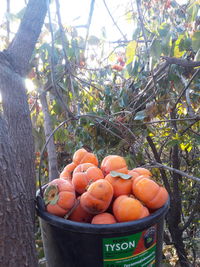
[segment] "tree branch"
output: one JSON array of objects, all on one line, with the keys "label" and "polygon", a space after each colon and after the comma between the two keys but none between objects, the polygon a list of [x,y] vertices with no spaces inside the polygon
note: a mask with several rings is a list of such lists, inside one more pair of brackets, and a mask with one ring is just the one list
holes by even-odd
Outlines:
[{"label": "tree branch", "polygon": [[[52,138],[49,142],[47,146],[48,158],[49,176],[49,181],[51,181],[59,176],[58,174],[58,170],[56,152],[56,148],[54,143],[54,139]],[[49,113],[49,109],[48,106],[46,93],[44,90],[38,89],[38,90],[42,91],[40,95],[40,99],[42,107],[42,111],[44,116],[44,123],[45,139],[47,140],[53,130],[52,128],[52,124],[51,117]]]},{"label": "tree branch", "polygon": [[195,77],[199,74],[200,70],[200,68],[198,68],[191,78],[187,84],[182,90],[173,108],[172,107],[172,112],[174,110],[182,97],[191,84]]},{"label": "tree branch", "polygon": [[87,42],[89,34],[90,27],[91,23],[94,10],[94,8],[95,0],[91,0],[90,6],[90,10],[87,24],[87,31],[85,41],[84,50],[86,50]]},{"label": "tree branch", "polygon": [[166,60],[167,63],[171,65],[171,64],[175,64],[183,67],[194,67],[192,68],[200,66],[200,61],[194,61],[182,59],[181,58],[169,57],[162,56],[162,58]]},{"label": "tree branch", "polygon": [[151,168],[152,167],[162,168],[170,171],[175,172],[179,174],[184,177],[186,177],[195,181],[200,182],[200,178],[198,177],[193,176],[186,173],[177,169],[164,165],[158,162],[152,162]]},{"label": "tree branch", "polygon": [[21,23],[18,31],[10,45],[5,53],[8,55],[9,59],[15,70],[17,72],[22,76],[26,75],[29,69],[29,64],[32,54],[43,24],[47,9],[46,2],[45,0],[29,0],[23,19]]},{"label": "tree branch", "polygon": [[181,229],[181,231],[185,231],[190,224],[194,218],[195,215],[199,209],[200,195],[200,187],[199,185],[197,197],[194,204],[192,212],[191,212],[189,217],[187,221],[183,226]]},{"label": "tree branch", "polygon": [[[153,142],[152,138],[150,136],[146,136],[148,137],[146,138],[149,144],[154,155],[154,157],[156,160],[157,161],[162,165],[161,163],[162,163],[156,148],[154,143]],[[161,169],[160,172],[164,183],[166,188],[169,193],[170,195],[171,193],[171,189],[166,175],[165,171]]]},{"label": "tree branch", "polygon": [[103,0],[105,6],[107,11],[113,22],[116,27],[124,39],[125,40],[127,40],[126,36],[125,36],[117,24],[112,15],[109,9],[105,0]]}]

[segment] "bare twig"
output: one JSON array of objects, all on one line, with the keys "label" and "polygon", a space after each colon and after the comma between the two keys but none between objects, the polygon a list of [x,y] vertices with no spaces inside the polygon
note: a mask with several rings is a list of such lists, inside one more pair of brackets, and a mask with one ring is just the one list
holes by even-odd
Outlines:
[{"label": "bare twig", "polygon": [[[9,44],[10,40],[10,22],[8,18],[7,19],[6,23],[7,33],[7,44]],[[7,10],[6,8],[7,15],[10,14],[10,0],[7,0]]]},{"label": "bare twig", "polygon": [[57,95],[59,100],[62,104],[62,105],[67,112],[67,113],[69,117],[73,116],[73,114],[68,108],[63,100],[63,99],[60,95],[59,90],[58,92],[55,76],[55,70],[54,66],[55,62],[54,57],[54,53],[55,49],[54,44],[54,35],[52,25],[51,14],[49,4],[49,0],[45,0],[47,1],[48,10],[47,8],[49,20],[49,24],[51,36],[51,68],[51,78],[52,86],[54,89]]},{"label": "bare twig", "polygon": [[140,4],[140,1],[138,0],[136,1],[137,5],[137,9],[140,23],[142,31],[142,33],[144,40],[146,48],[146,52],[148,57],[148,70],[149,68],[149,63],[150,57],[148,45],[148,41],[145,33],[145,28],[143,18],[142,12]]},{"label": "bare twig", "polygon": [[195,215],[199,209],[200,195],[200,185],[198,185],[198,191],[196,199],[192,209],[192,213],[191,211],[189,218],[188,219],[181,229],[181,231],[185,231],[190,224],[194,218]]},{"label": "bare twig", "polygon": [[162,169],[166,169],[170,171],[175,172],[179,174],[184,177],[186,177],[195,181],[200,182],[200,178],[198,177],[193,176],[186,173],[177,169],[164,165],[158,162],[153,162],[151,165],[151,167],[157,167]]},{"label": "bare twig", "polygon": [[200,120],[200,117],[197,117],[195,121],[190,124],[187,128],[182,131],[180,135],[182,136],[186,131],[190,129],[192,131],[190,128]]},{"label": "bare twig", "polygon": [[87,44],[89,33],[91,23],[94,10],[94,8],[95,0],[91,0],[90,6],[90,10],[88,19],[87,24],[87,31],[85,41],[84,53],[85,52]]},{"label": "bare twig", "polygon": [[174,110],[182,97],[191,84],[194,79],[200,72],[200,68],[198,68],[193,75],[187,84],[182,90],[180,94],[178,99],[177,100],[173,108],[172,107],[172,112]]},{"label": "bare twig", "polygon": [[107,11],[113,22],[116,27],[124,39],[127,40],[126,36],[125,36],[117,24],[112,15],[107,5],[105,0],[103,0],[105,6]]},{"label": "bare twig", "polygon": [[178,65],[184,67],[199,67],[200,65],[200,61],[194,61],[182,59],[174,57],[170,57],[162,56],[162,58],[166,60],[167,63],[171,65],[173,64]]},{"label": "bare twig", "polygon": [[[162,165],[161,159],[159,155],[155,145],[151,137],[149,136],[146,137],[147,141],[149,144],[153,153],[155,160],[159,162]],[[161,168],[160,172],[164,183],[166,188],[170,195],[171,195],[172,192],[171,191],[170,184],[169,184],[167,176],[164,170],[162,169]]]}]

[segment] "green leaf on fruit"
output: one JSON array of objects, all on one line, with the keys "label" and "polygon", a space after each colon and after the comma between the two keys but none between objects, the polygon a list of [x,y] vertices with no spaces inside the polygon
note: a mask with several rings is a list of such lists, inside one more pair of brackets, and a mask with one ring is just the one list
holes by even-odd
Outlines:
[{"label": "green leaf on fruit", "polygon": [[46,205],[51,204],[51,205],[55,205],[57,202],[59,198],[58,191],[59,193],[58,186],[56,185],[50,185],[45,189],[44,196],[44,201]]},{"label": "green leaf on fruit", "polygon": [[110,174],[112,177],[119,177],[123,179],[127,180],[133,177],[132,176],[132,175],[122,173],[115,171],[111,171]]}]

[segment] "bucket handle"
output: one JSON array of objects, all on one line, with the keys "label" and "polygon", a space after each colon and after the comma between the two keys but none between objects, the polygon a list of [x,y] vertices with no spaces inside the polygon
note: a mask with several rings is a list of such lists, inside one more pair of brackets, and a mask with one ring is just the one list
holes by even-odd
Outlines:
[{"label": "bucket handle", "polygon": [[[43,200],[43,192],[42,188],[41,175],[42,161],[44,158],[44,153],[49,142],[52,136],[54,136],[55,132],[62,127],[62,126],[71,121],[76,121],[82,118],[90,118],[94,120],[100,120],[101,122],[103,121],[109,124],[115,128],[117,128],[115,124],[116,123],[110,122],[108,118],[101,117],[97,115],[91,114],[83,114],[81,115],[77,115],[70,118],[66,120],[65,120],[58,125],[52,132],[47,139],[46,142],[43,147],[41,151],[40,158],[38,173],[38,179],[40,194],[40,195]],[[114,133],[111,133],[114,135],[120,139],[122,138],[118,135],[119,134]],[[110,130],[105,128],[109,133],[110,131]]]}]

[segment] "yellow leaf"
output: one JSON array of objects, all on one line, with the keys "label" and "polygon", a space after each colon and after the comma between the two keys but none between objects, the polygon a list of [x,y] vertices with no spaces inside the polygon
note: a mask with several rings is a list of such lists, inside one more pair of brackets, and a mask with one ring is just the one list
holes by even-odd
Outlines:
[{"label": "yellow leaf", "polygon": [[137,46],[137,42],[136,41],[133,41],[129,42],[129,43],[126,48],[126,65],[130,64],[133,60],[135,55]]}]

